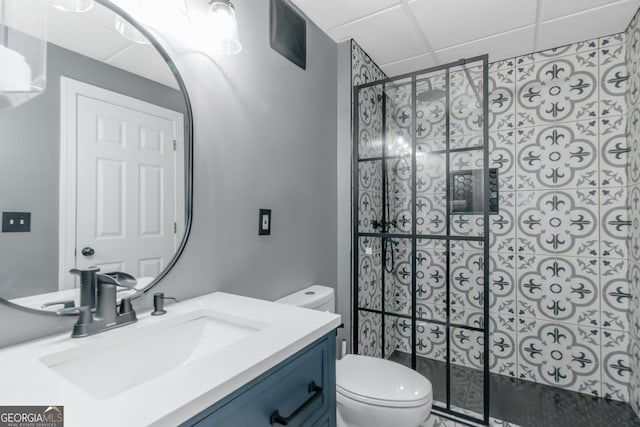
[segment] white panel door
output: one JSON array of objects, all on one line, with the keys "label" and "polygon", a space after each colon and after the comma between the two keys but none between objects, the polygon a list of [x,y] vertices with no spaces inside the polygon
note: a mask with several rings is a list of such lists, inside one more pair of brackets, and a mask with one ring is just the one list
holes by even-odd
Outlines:
[{"label": "white panel door", "polygon": [[[109,101],[105,101],[82,95],[77,95],[77,195],[76,236],[76,266],[81,269],[95,264],[104,271],[117,269],[138,277],[158,275],[176,251],[177,240],[174,225],[176,221],[176,153],[174,149],[176,127],[174,121]],[[90,248],[95,252],[91,256],[82,255],[83,248]]]}]

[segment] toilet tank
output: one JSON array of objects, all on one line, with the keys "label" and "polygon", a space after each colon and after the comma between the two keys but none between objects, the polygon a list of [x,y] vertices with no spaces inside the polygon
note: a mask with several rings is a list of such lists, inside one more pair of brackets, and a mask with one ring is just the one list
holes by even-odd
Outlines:
[{"label": "toilet tank", "polygon": [[279,303],[318,310],[323,311],[335,312],[335,294],[334,289],[326,286],[314,285],[286,296],[275,301]]}]

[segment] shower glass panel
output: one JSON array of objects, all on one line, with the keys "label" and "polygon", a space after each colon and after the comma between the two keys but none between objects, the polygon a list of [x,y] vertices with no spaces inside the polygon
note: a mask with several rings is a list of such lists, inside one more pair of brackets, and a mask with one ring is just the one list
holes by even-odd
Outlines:
[{"label": "shower glass panel", "polygon": [[487,95],[488,59],[486,55],[422,71],[354,87],[354,204],[354,349],[356,353],[393,360],[418,371],[432,382],[434,393],[434,412],[482,424],[488,424],[489,395],[488,326],[488,280],[489,214],[497,209],[495,189],[489,184],[497,179],[495,171],[488,168],[488,99]]}]

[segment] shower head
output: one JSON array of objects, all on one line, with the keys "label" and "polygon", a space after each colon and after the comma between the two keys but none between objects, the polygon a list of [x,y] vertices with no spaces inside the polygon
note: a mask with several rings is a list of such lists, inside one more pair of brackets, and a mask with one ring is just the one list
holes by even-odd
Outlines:
[{"label": "shower head", "polygon": [[428,78],[426,81],[427,85],[427,90],[422,92],[418,93],[416,97],[418,102],[425,103],[429,103],[437,101],[445,97],[446,93],[445,90],[439,89],[433,89],[431,82]]}]

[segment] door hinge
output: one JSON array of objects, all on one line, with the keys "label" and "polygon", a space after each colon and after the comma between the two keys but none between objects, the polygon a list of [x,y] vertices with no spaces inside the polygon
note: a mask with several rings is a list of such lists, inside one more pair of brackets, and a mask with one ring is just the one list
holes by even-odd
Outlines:
[{"label": "door hinge", "polygon": [[173,151],[176,151],[177,149],[177,142],[174,138],[173,143]]},{"label": "door hinge", "polygon": [[173,231],[175,235],[177,232],[177,223],[174,222],[173,227]]}]

